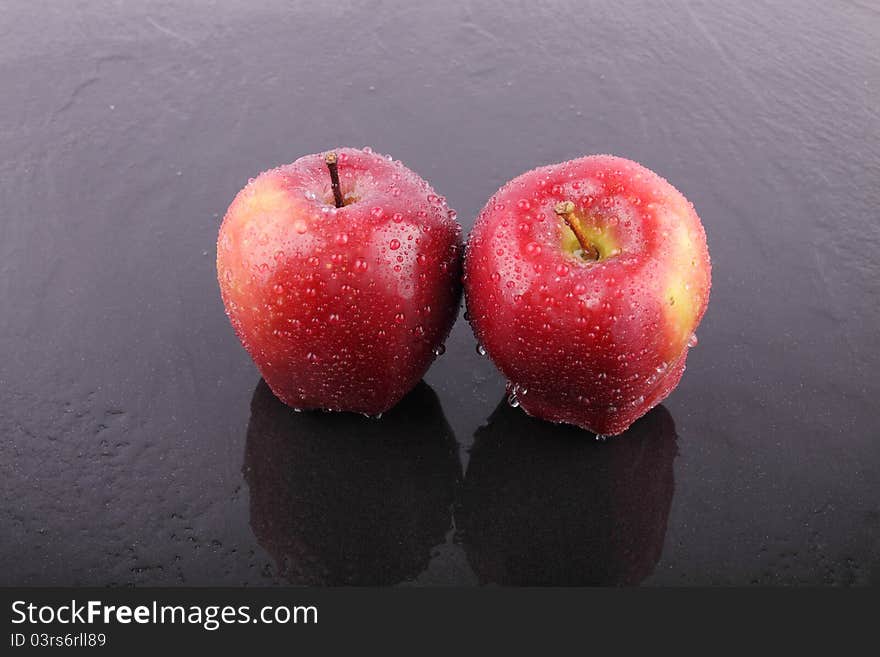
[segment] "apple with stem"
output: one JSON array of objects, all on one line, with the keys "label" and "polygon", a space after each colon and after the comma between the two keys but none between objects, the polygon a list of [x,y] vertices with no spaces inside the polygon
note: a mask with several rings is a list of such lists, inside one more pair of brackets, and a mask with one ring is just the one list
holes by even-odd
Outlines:
[{"label": "apple with stem", "polygon": [[464,273],[467,314],[481,349],[487,353],[508,380],[509,400],[532,416],[575,425],[602,435],[617,435],[669,395],[682,377],[689,348],[696,344],[695,332],[707,307],[711,283],[711,267],[704,229],[691,203],[665,179],[633,161],[608,155],[595,155],[532,170],[507,183],[492,197],[477,219],[466,246]]},{"label": "apple with stem", "polygon": [[425,180],[399,162],[365,149],[341,148],[326,154],[311,154],[253,178],[235,197],[222,222],[217,243],[217,274],[224,306],[235,332],[274,394],[284,403],[297,409],[320,409],[378,415],[392,407],[418,383],[442,347],[458,312],[460,296],[461,230],[454,213]]}]

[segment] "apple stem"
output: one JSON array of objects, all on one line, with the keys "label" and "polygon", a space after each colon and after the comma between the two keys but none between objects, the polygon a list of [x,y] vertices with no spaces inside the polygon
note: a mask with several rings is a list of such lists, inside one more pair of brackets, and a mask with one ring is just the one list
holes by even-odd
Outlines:
[{"label": "apple stem", "polygon": [[328,152],[325,156],[325,162],[329,171],[331,179],[331,187],[334,197],[335,207],[339,208],[343,207],[344,203],[343,197],[341,192],[338,171],[338,158],[336,152]]},{"label": "apple stem", "polygon": [[571,200],[558,202],[554,208],[555,213],[560,216],[568,228],[573,232],[581,247],[585,259],[599,260],[600,256],[599,251],[591,243],[589,239],[582,229],[577,219],[574,215],[575,205]]}]

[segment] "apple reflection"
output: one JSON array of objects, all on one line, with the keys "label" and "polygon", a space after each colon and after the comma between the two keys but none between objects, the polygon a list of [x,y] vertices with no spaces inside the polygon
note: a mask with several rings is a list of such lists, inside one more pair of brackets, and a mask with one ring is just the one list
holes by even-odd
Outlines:
[{"label": "apple reflection", "polygon": [[489,419],[488,424],[477,431],[455,519],[471,566],[482,583],[546,586],[587,585],[636,585],[653,572],[662,551],[674,488],[673,460],[677,453],[675,426],[670,413],[660,405],[634,424],[626,433],[599,444],[581,429],[539,421],[502,401]]},{"label": "apple reflection", "polygon": [[297,413],[277,400],[263,380],[253,394],[243,473],[250,489],[250,521],[257,540],[274,558],[280,575],[296,585],[386,585],[408,580],[426,569],[433,547],[441,543],[450,527],[455,491],[461,480],[461,466],[454,437],[434,391],[422,381],[391,411],[378,420],[352,414],[311,412]]}]

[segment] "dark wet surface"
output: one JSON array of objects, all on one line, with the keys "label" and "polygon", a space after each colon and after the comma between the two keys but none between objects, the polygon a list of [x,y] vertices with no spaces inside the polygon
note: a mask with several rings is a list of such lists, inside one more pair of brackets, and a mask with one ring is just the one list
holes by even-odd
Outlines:
[{"label": "dark wet surface", "polygon": [[[503,3],[337,3],[224,3],[11,3],[3,5],[0,36],[0,584],[478,583],[865,584],[880,582],[880,220],[880,13],[872,3],[553,3],[516,11]],[[443,355],[404,406],[378,422],[292,415],[271,400],[223,314],[214,274],[214,246],[220,218],[237,190],[257,171],[339,144],[373,147],[403,160],[450,200],[465,228],[500,184],[531,167],[598,151],[630,157],[663,174],[694,203],[706,227],[713,264],[713,295],[681,386],[627,436],[606,445],[581,444],[568,429],[544,425],[499,405],[504,384],[490,363],[476,354],[469,326],[459,319]]]}]

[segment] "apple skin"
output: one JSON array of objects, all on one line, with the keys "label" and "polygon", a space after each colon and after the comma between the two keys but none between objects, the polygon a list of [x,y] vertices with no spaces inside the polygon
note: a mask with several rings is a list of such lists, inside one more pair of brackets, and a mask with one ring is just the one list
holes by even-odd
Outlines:
[{"label": "apple skin", "polygon": [[309,155],[253,178],[232,201],[220,229],[217,248],[217,274],[225,309],[235,331],[274,394],[286,404],[297,409],[320,409],[377,415],[394,406],[419,381],[439,353],[457,315],[460,301],[461,230],[446,202],[422,178],[401,164],[367,149],[338,148],[339,181],[346,205],[335,208],[330,177],[323,154]]},{"label": "apple skin", "polygon": [[[532,170],[507,183],[492,197],[477,219],[466,246],[464,276],[467,315],[479,343],[507,379],[511,402],[537,418],[574,425],[604,435],[617,435],[669,395],[681,379],[689,347],[696,343],[694,333],[706,310],[711,286],[711,267],[704,229],[691,203],[666,180],[633,161],[609,155],[595,155]],[[563,201],[574,202],[574,217],[602,257],[594,261],[581,257],[579,240],[554,209]]]}]

